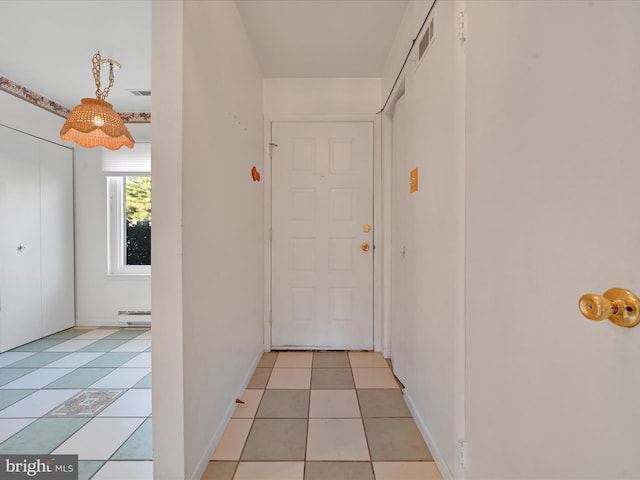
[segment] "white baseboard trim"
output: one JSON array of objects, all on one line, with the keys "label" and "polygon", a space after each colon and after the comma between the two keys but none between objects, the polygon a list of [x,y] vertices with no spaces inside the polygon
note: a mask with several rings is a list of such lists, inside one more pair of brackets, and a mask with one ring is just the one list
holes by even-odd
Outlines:
[{"label": "white baseboard trim", "polygon": [[76,319],[76,327],[93,327],[91,328],[100,327],[120,327],[116,319]]},{"label": "white baseboard trim", "polygon": [[451,471],[441,455],[435,443],[431,434],[422,417],[416,408],[415,404],[406,389],[403,392],[405,401],[409,409],[412,414],[417,426],[421,433],[442,476],[443,480],[454,480],[454,477]]},{"label": "white baseboard trim", "polygon": [[[200,480],[209,463],[210,460],[236,408],[235,403],[231,402],[229,407],[222,421],[212,436],[208,444],[208,447],[198,463],[197,467],[191,480]],[[245,376],[241,385],[234,398],[241,398],[248,384],[251,379],[256,368],[262,356],[262,352],[258,352],[249,370]]]}]

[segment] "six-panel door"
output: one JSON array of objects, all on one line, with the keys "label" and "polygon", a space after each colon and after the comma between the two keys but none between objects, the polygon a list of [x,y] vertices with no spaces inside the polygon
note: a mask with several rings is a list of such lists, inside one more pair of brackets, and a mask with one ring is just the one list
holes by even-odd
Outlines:
[{"label": "six-panel door", "polygon": [[319,122],[315,123],[280,122],[272,124],[272,143],[277,144],[272,154],[272,347],[279,348],[372,349],[373,342],[373,124],[369,122]]}]

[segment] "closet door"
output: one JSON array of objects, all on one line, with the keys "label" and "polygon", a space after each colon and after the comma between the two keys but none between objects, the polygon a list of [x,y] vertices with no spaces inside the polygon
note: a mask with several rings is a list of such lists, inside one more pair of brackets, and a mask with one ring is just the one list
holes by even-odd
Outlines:
[{"label": "closet door", "polygon": [[41,337],[42,326],[41,319],[40,244],[40,222],[39,139],[0,126],[0,351],[5,351]]},{"label": "closet door", "polygon": [[74,253],[73,220],[73,180],[72,149],[44,141],[40,141],[40,178],[41,200],[41,268],[42,312],[42,337],[73,326],[75,322],[74,301]]}]

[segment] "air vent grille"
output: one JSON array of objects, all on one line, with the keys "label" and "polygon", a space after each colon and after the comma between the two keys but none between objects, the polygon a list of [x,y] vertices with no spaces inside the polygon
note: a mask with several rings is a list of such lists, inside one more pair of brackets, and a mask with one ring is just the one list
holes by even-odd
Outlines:
[{"label": "air vent grille", "polygon": [[136,96],[151,96],[151,90],[130,90],[131,93]]},{"label": "air vent grille", "polygon": [[419,54],[418,56],[418,60],[421,60],[431,44],[434,39],[434,20],[435,19],[431,18],[425,31],[420,41],[418,50]]}]

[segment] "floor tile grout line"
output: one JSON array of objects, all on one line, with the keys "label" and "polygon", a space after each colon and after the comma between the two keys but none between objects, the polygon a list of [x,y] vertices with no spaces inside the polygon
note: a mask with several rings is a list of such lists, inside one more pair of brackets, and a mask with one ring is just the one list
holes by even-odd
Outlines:
[{"label": "floor tile grout line", "polygon": [[55,448],[52,449],[47,453],[50,454],[58,448],[64,443],[67,441],[81,429],[88,424],[91,420],[87,420],[89,421],[85,422],[81,425],[74,431],[65,439],[58,444]]},{"label": "floor tile grout line", "polygon": [[[248,433],[247,434],[238,458],[236,468],[232,477],[232,480],[235,476],[245,450],[250,436],[252,431],[253,431],[258,412],[263,402],[269,380],[274,367],[271,367],[271,371],[269,372],[269,376],[265,384],[261,398],[255,413],[251,420],[251,425]],[[225,432],[230,422],[229,420],[225,429]],[[276,357],[276,362],[277,360],[278,354]],[[274,363],[275,366],[275,360]],[[254,372],[255,375],[255,369]],[[224,436],[224,430],[223,433]],[[214,452],[215,455],[215,449]]]},{"label": "floor tile grout line", "polygon": [[[135,418],[143,418],[143,420],[134,430],[113,452],[107,461],[112,461],[113,457],[126,443],[143,425],[146,421],[148,417],[132,417]],[[103,418],[133,418],[131,417],[100,417]],[[124,461],[134,461],[129,459],[128,459],[126,460],[121,460]],[[96,418],[98,417],[93,417]]]},{"label": "floor tile grout line", "polygon": [[[35,420],[16,432],[2,442],[0,442],[0,445],[4,444],[4,443],[9,441],[31,425],[39,420],[52,417],[48,417],[40,416],[42,417],[12,417],[9,419],[29,419],[33,418]],[[48,455],[52,452],[65,442],[87,424],[90,420],[78,426],[78,428],[72,432],[64,439],[47,453]],[[90,418],[88,417],[72,417],[75,418]]]},{"label": "floor tile grout line", "polygon": [[315,354],[316,353],[312,352],[311,363],[311,370],[309,380],[309,399],[307,407],[306,430],[305,440],[305,444],[303,466],[303,479],[305,478],[306,472],[308,454],[309,444],[310,419],[311,396],[313,390],[312,386],[313,374],[313,366]]}]

